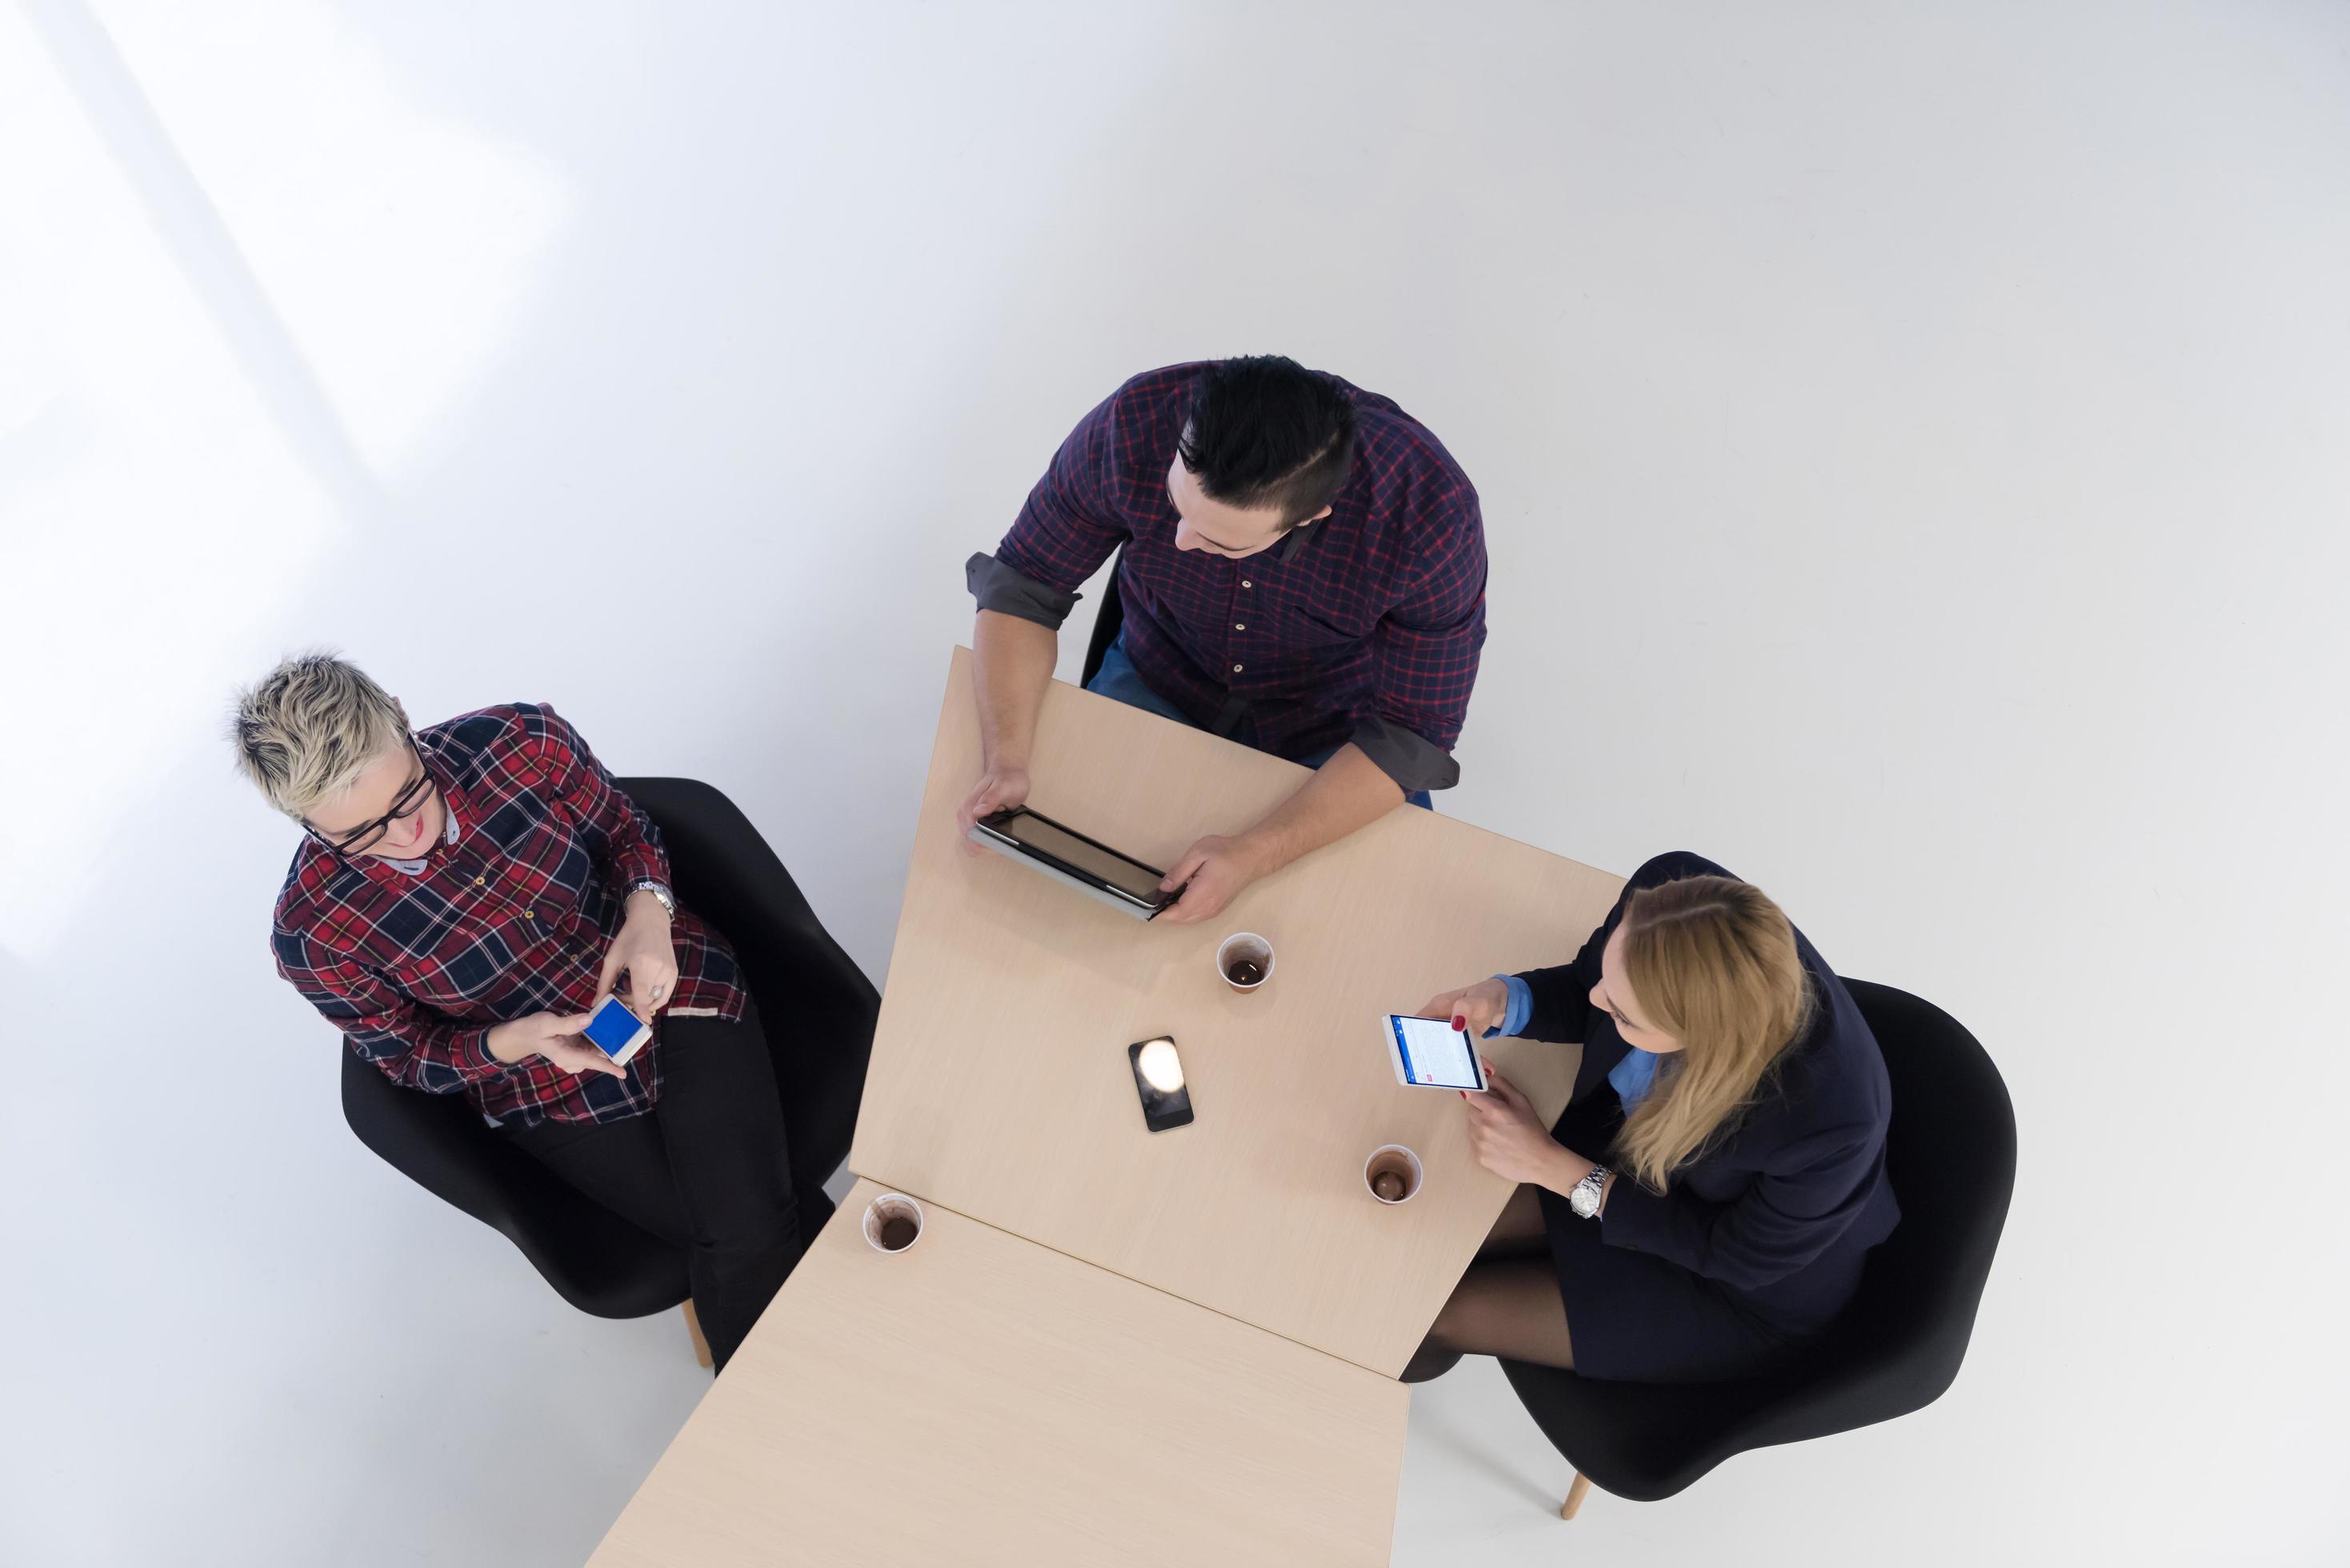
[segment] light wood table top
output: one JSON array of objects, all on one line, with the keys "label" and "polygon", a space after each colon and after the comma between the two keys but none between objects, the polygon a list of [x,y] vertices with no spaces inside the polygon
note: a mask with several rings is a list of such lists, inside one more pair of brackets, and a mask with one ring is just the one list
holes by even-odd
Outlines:
[{"label": "light wood table top", "polygon": [[930,1204],[920,1239],[900,1254],[877,1252],[861,1237],[862,1210],[881,1187],[861,1180],[600,1545],[590,1568],[746,1568],[750,1565],[1008,1568],[1065,1563],[1335,1565],[1385,1568],[1409,1404],[1404,1386]]},{"label": "light wood table top", "polygon": [[[1509,1185],[1474,1164],[1458,1096],[1396,1083],[1378,1020],[1489,974],[1565,961],[1607,915],[1623,879],[1433,813],[1406,808],[1251,887],[1218,919],[1188,928],[1137,921],[998,856],[966,856],[953,818],[981,767],[968,649],[953,655],[854,1148],[853,1169],[1106,1269],[1392,1376],[1401,1370],[1505,1200]],[[1032,806],[1148,863],[1167,866],[1201,833],[1239,831],[1288,795],[1305,774],[1296,765],[1055,681],[1044,702],[1032,772]],[[1162,1033],[1177,1039],[1196,1108],[1192,1125],[1156,1135],[1145,1131],[1125,1047]],[[1498,1039],[1485,1052],[1551,1117],[1565,1104],[1577,1049]],[[1410,1146],[1427,1167],[1424,1189],[1406,1205],[1382,1206],[1362,1186],[1365,1158],[1387,1142]],[[1256,994],[1233,993],[1214,971],[1222,938],[1247,929],[1274,946],[1274,972]]]}]

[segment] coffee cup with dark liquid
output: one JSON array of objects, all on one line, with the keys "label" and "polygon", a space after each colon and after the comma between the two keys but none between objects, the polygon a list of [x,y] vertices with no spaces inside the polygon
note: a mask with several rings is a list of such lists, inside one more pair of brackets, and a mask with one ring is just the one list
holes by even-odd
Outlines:
[{"label": "coffee cup with dark liquid", "polygon": [[1252,932],[1241,932],[1226,938],[1216,951],[1216,962],[1219,974],[1234,991],[1246,993],[1259,988],[1270,977],[1274,962],[1272,947],[1263,937]]},{"label": "coffee cup with dark liquid", "polygon": [[879,1251],[894,1253],[906,1250],[917,1241],[922,1230],[922,1210],[918,1201],[902,1194],[886,1193],[875,1198],[868,1206],[862,1220],[862,1231],[869,1245]]},{"label": "coffee cup with dark liquid", "polygon": [[1423,1168],[1418,1155],[1404,1146],[1388,1145],[1376,1149],[1366,1161],[1364,1178],[1367,1189],[1380,1203],[1391,1205],[1404,1203],[1417,1193],[1423,1179]]}]

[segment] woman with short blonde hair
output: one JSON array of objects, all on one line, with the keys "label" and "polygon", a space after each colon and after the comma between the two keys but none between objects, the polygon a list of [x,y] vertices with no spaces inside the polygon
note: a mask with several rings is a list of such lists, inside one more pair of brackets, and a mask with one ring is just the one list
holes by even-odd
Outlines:
[{"label": "woman with short blonde hair", "polygon": [[[759,1014],[724,937],[676,900],[659,831],[550,706],[508,703],[411,732],[402,707],[359,669],[328,653],[290,658],[237,697],[229,733],[241,769],[269,802],[305,830],[276,907],[271,941],[280,972],[371,1064],[411,1090],[463,1095],[503,1136],[599,1203],[686,1250],[693,1301],[715,1362],[723,1368],[831,1208],[820,1192],[801,1200],[792,1189],[781,1105]],[[616,995],[653,1032],[650,1043],[619,1063],[581,1034],[589,1013]]]},{"label": "woman with short blonde hair", "polygon": [[1582,1045],[1582,1060],[1565,1113],[1547,1129],[1515,1086],[1494,1074],[1490,1094],[1467,1096],[1470,1145],[1482,1165],[1521,1184],[1405,1376],[1436,1376],[1467,1353],[1574,1368],[1580,1376],[1648,1382],[1700,1382],[1756,1375],[1785,1364],[1828,1330],[1856,1288],[1867,1251],[1892,1231],[1899,1214],[1883,1164],[1891,1096],[1880,1052],[1847,990],[1772,899],[1708,860],[1679,852],[1641,866],[1602,926],[1567,966],[1492,979],[1435,998],[1422,1011],[1468,1031]]},{"label": "woman with short blonde hair", "polygon": [[313,809],[347,793],[371,763],[403,748],[408,727],[398,702],[355,666],[323,652],[288,659],[260,681],[238,694],[231,734],[239,767],[275,808],[301,824]]}]

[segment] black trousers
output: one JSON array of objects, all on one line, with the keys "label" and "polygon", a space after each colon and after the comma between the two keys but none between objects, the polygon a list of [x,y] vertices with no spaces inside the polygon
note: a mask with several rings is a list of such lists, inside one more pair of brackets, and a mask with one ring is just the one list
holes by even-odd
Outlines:
[{"label": "black trousers", "polygon": [[543,1122],[535,1127],[507,1129],[507,1137],[576,1189],[649,1231],[687,1249],[691,1297],[716,1366],[722,1371],[805,1251],[800,1210],[792,1184],[782,1114],[769,1052],[754,1005],[739,1023],[704,1017],[673,1017],[663,1023],[661,1093],[650,1112],[611,1124]]}]

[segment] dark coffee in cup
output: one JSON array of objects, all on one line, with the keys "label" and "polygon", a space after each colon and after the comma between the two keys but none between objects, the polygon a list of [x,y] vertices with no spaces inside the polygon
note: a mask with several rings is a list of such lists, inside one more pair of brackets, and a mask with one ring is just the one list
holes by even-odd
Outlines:
[{"label": "dark coffee in cup", "polygon": [[1399,1204],[1411,1199],[1419,1189],[1424,1172],[1418,1156],[1409,1148],[1398,1145],[1386,1145],[1375,1150],[1365,1164],[1363,1178],[1369,1194],[1384,1204]]},{"label": "dark coffee in cup", "polygon": [[1270,943],[1255,933],[1243,932],[1228,937],[1219,946],[1216,955],[1217,971],[1230,987],[1243,993],[1253,992],[1266,981],[1275,962]]},{"label": "dark coffee in cup", "polygon": [[860,1226],[865,1239],[872,1248],[891,1254],[908,1249],[919,1240],[923,1228],[922,1210],[917,1201],[904,1194],[884,1193],[868,1203]]}]

